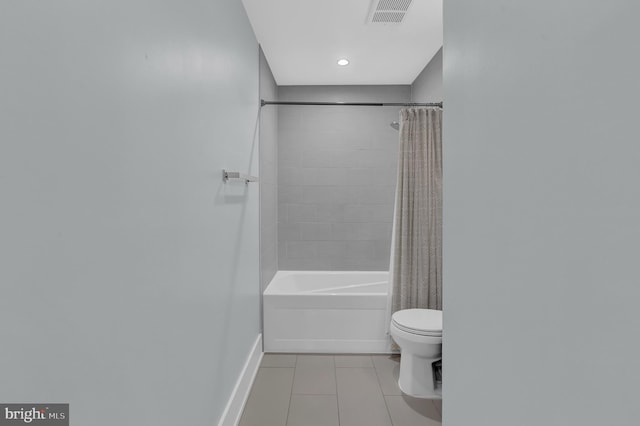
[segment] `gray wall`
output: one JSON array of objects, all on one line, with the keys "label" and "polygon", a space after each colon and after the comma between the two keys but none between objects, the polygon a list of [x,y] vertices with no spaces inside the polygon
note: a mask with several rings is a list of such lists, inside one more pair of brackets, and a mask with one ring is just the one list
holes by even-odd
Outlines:
[{"label": "gray wall", "polygon": [[[278,224],[277,177],[278,108],[274,106],[265,106],[260,109],[260,244],[261,270],[261,289],[264,290],[278,269],[278,241],[277,228]],[[277,100],[277,85],[262,50],[260,48],[260,98],[267,100]]]},{"label": "gray wall", "polygon": [[[388,125],[392,121],[398,121],[398,107],[280,106],[278,120],[279,266],[282,270],[388,270],[391,231],[396,175],[398,133]],[[410,86],[284,86],[279,88],[279,100],[318,101],[368,101],[407,102],[410,97]]]},{"label": "gray wall", "polygon": [[411,102],[438,102],[443,100],[443,49],[441,48],[434,56],[414,81],[411,87]]},{"label": "gray wall", "polygon": [[221,168],[230,168],[257,174],[258,47],[240,0],[194,0],[151,3],[139,0],[104,2],[23,0],[3,3],[0,18],[0,190],[2,206],[0,210],[0,338],[1,402],[70,402],[72,425],[213,425],[222,412],[259,331],[259,272],[258,187],[222,184]]},{"label": "gray wall", "polygon": [[639,2],[620,0],[606,2],[577,0],[522,2],[455,0],[447,3],[445,25],[444,217],[444,423],[448,426],[637,425],[640,414],[637,398],[640,373],[640,331],[638,245],[640,238],[640,153],[638,123],[640,59],[637,54]]}]

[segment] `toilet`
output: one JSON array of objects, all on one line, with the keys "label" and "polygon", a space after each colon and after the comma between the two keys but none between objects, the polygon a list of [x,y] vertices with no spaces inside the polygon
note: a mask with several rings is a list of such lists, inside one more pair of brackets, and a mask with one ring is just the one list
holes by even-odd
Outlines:
[{"label": "toilet", "polygon": [[420,398],[441,399],[441,381],[435,378],[441,374],[438,370],[442,356],[442,311],[427,309],[408,309],[395,312],[392,316],[390,327],[390,334],[401,350],[400,371],[398,383],[402,392],[410,396]]}]

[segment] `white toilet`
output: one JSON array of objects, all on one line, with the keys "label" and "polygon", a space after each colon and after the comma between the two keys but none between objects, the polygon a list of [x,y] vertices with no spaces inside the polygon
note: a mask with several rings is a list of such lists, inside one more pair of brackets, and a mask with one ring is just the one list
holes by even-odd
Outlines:
[{"label": "white toilet", "polygon": [[441,381],[436,380],[436,369],[433,364],[441,360],[442,348],[442,311],[426,309],[407,309],[393,313],[390,327],[390,334],[401,350],[400,371],[398,383],[402,392],[413,397],[435,399],[441,399]]}]

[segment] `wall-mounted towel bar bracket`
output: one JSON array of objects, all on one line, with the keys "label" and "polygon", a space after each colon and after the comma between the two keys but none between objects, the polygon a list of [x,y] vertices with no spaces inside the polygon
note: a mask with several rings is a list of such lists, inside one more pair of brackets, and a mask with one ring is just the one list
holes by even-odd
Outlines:
[{"label": "wall-mounted towel bar bracket", "polygon": [[223,178],[223,182],[227,183],[229,181],[244,181],[245,184],[248,184],[250,182],[258,182],[258,177],[253,176],[240,173],[241,172],[233,172],[222,169]]}]

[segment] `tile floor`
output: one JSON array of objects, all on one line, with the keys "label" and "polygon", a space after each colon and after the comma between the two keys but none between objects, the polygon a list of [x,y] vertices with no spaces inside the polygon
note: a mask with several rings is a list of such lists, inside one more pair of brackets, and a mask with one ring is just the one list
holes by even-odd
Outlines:
[{"label": "tile floor", "polygon": [[385,355],[325,355],[265,354],[258,372],[240,422],[240,426],[428,426],[441,425],[441,401],[412,398],[402,394],[398,387],[399,356]]}]

